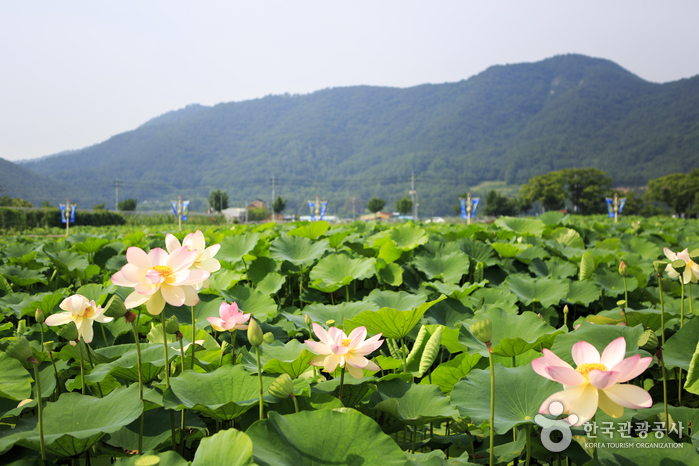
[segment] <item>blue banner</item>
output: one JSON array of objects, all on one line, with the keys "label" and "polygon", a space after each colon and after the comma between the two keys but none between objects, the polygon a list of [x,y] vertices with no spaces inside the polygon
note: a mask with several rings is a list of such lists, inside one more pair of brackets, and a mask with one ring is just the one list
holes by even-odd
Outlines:
[{"label": "blue banner", "polygon": [[461,210],[461,217],[462,219],[466,219],[467,218],[466,205],[466,199],[460,198],[459,197],[459,201]]},{"label": "blue banner", "polygon": [[327,201],[321,201],[320,204],[320,213],[319,220],[322,220],[324,216],[324,214],[326,210],[327,205]]},{"label": "blue banner", "polygon": [[620,201],[619,209],[619,214],[621,214],[623,208],[625,203],[626,198],[622,198],[618,200]]},{"label": "blue banner", "polygon": [[608,215],[610,218],[614,218],[613,198],[606,198],[607,207],[608,211]]},{"label": "blue banner", "polygon": [[172,208],[176,218],[178,217],[177,206],[177,201],[171,201]]},{"label": "blue banner", "polygon": [[308,201],[310,211],[310,215],[311,221],[315,221],[315,202],[313,201]]},{"label": "blue banner", "polygon": [[[59,204],[61,215],[61,222],[63,223],[67,223],[66,205],[62,204]],[[71,204],[69,208],[70,208],[70,222],[73,223],[75,222],[75,214],[77,205],[75,204]]]},{"label": "blue banner", "polygon": [[[459,197],[460,206],[461,210],[461,218],[465,220],[468,216],[466,208],[467,200]],[[479,202],[480,198],[473,198],[471,201],[472,205],[471,206],[471,218],[475,217],[476,212]]]},{"label": "blue banner", "polygon": [[476,213],[477,208],[479,204],[479,198],[473,198],[472,201],[473,202],[471,214],[471,218],[474,218]]},{"label": "blue banner", "polygon": [[190,202],[188,199],[187,201],[183,201],[182,206],[183,204],[182,220],[185,221],[187,220],[188,208]]}]

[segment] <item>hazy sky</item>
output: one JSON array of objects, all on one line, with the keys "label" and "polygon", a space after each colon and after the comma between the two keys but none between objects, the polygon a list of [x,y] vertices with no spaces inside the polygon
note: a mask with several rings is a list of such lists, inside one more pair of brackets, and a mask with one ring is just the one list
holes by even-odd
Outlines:
[{"label": "hazy sky", "polygon": [[309,1],[303,0],[257,1],[8,1],[0,2],[0,158],[11,160],[31,158],[95,144],[134,128],[157,115],[195,103],[207,105],[284,93],[306,93],[325,88],[360,84],[405,87],[421,84],[460,81],[497,64],[537,61],[559,54],[576,53],[610,59],[648,81],[668,82],[699,74],[699,1],[535,1],[407,1]]}]

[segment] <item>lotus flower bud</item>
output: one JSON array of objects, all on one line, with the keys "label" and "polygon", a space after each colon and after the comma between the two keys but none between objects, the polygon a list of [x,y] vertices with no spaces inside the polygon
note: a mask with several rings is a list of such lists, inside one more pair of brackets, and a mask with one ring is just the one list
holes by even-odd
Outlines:
[{"label": "lotus flower bud", "polygon": [[73,341],[78,340],[79,334],[74,321],[71,321],[62,328],[58,333],[58,335],[69,341]]},{"label": "lotus flower bud", "polygon": [[275,397],[280,399],[287,398],[293,395],[294,388],[292,379],[288,374],[284,373],[272,382],[269,388],[269,394]]},{"label": "lotus flower bud", "polygon": [[37,361],[34,359],[32,350],[29,342],[23,335],[16,339],[16,340],[9,344],[5,352],[9,356],[14,358],[20,361],[24,365],[28,361],[33,363]]},{"label": "lotus flower bud", "polygon": [[304,319],[306,326],[310,326],[312,322],[312,321],[309,315],[307,314],[305,314]]},{"label": "lotus flower bud", "polygon": [[563,309],[563,313],[564,315],[568,315],[569,314],[569,310],[568,305],[565,305]]},{"label": "lotus flower bud", "polygon": [[658,340],[654,330],[648,329],[642,333],[638,340],[638,344],[640,348],[652,354],[654,354],[658,346]]},{"label": "lotus flower bud", "polygon": [[275,339],[273,333],[269,332],[267,332],[263,334],[263,339],[264,343],[271,344],[273,343]]},{"label": "lotus flower bud", "polygon": [[677,273],[682,274],[683,274],[686,268],[686,262],[683,260],[679,259],[672,262],[672,267]]},{"label": "lotus flower bud", "polygon": [[696,263],[699,263],[699,249],[693,249],[689,254],[691,260]]},{"label": "lotus flower bud", "polygon": [[52,352],[55,346],[53,341],[47,341],[45,342],[44,343],[44,347],[47,352]]},{"label": "lotus flower bud", "polygon": [[628,268],[627,264],[623,261],[621,261],[619,268],[619,274],[622,276],[626,276],[628,273]]},{"label": "lotus flower bud", "polygon": [[45,317],[43,313],[38,307],[35,313],[35,318],[38,324],[43,324],[45,320]]},{"label": "lotus flower bud", "polygon": [[228,348],[232,346],[225,340],[221,342],[221,353],[224,354],[226,353]]},{"label": "lotus flower bud", "polygon": [[177,317],[173,315],[165,321],[165,330],[167,334],[176,334],[179,330],[179,323]]},{"label": "lotus flower bud", "polygon": [[17,326],[17,333],[20,335],[24,335],[22,334],[26,333],[27,329],[26,321],[24,320],[19,320]]},{"label": "lotus flower bud", "polygon": [[475,323],[470,326],[470,332],[480,341],[487,344],[492,340],[492,323],[490,319],[486,319]]},{"label": "lotus flower bud", "polygon": [[261,329],[259,325],[254,318],[250,318],[247,333],[248,340],[252,346],[258,346],[262,344],[263,340],[263,334]]},{"label": "lotus flower bud", "polygon": [[109,317],[118,318],[125,315],[129,312],[126,308],[122,300],[118,295],[114,295],[107,303],[103,310],[105,316]]},{"label": "lotus flower bud", "polygon": [[661,261],[653,261],[653,265],[655,270],[657,274],[661,274],[665,269],[668,263],[669,262],[665,261],[659,260]]}]

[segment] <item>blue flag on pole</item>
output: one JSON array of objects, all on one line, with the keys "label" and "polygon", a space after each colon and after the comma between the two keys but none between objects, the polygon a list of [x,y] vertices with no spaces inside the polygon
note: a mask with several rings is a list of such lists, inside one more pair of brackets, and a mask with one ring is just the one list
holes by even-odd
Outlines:
[{"label": "blue flag on pole", "polygon": [[479,198],[474,198],[473,197],[472,202],[471,218],[474,218],[476,213],[477,208],[479,204]]},{"label": "blue flag on pole", "polygon": [[182,220],[185,221],[187,220],[188,208],[190,202],[188,199],[187,201],[183,201],[182,206],[183,204],[182,210],[183,208],[182,216]]},{"label": "blue flag on pole", "polygon": [[[67,220],[66,205],[62,204],[59,204],[61,215],[61,222],[66,224]],[[75,214],[77,205],[72,203],[69,207],[70,211],[70,222],[73,223],[75,222]]]},{"label": "blue flag on pole", "polygon": [[466,219],[467,218],[466,205],[466,199],[460,198],[459,199],[460,206],[461,212],[461,217],[462,219]]},{"label": "blue flag on pole", "polygon": [[322,220],[324,216],[324,214],[326,210],[327,205],[327,201],[321,201],[320,204],[320,216],[319,220]]},{"label": "blue flag on pole", "polygon": [[310,211],[310,215],[311,221],[315,221],[315,201],[308,201]]},{"label": "blue flag on pole", "polygon": [[[466,219],[468,215],[466,207],[467,199],[459,198],[460,205],[461,211],[461,218]],[[472,198],[471,214],[471,218],[475,217],[476,212],[479,202],[480,198]]]},{"label": "blue flag on pole", "polygon": [[171,201],[171,206],[172,204],[173,211],[177,219],[178,214],[177,209],[177,201]]},{"label": "blue flag on pole", "polygon": [[610,218],[614,218],[613,198],[606,198],[607,207],[608,211],[608,215]]}]

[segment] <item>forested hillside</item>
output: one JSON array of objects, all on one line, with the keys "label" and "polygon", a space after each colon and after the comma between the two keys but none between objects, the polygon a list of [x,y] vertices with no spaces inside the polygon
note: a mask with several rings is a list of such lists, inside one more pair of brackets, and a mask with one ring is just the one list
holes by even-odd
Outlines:
[{"label": "forested hillside", "polygon": [[387,210],[410,189],[410,174],[417,174],[420,211],[423,215],[450,214],[457,195],[472,186],[491,179],[523,184],[532,176],[569,167],[597,167],[611,174],[615,186],[644,186],[649,179],[675,172],[686,172],[699,165],[699,77],[666,84],[648,83],[610,61],[577,55],[557,56],[540,62],[493,67],[469,79],[456,83],[428,84],[405,89],[362,86],[328,89],[301,96],[282,95],[206,107],[195,105],[157,117],[136,129],[82,150],[23,164],[27,169],[57,180],[73,180],[77,199],[87,195],[86,203],[113,202],[115,178],[121,181],[120,195],[158,206],[180,193],[198,209],[205,209],[209,191],[219,188],[228,191],[231,207],[256,198],[271,200],[273,174],[276,181],[276,193],[288,199],[287,212],[317,195],[330,201],[329,212],[351,216],[350,197],[355,196],[358,213],[372,196],[385,198]]}]

